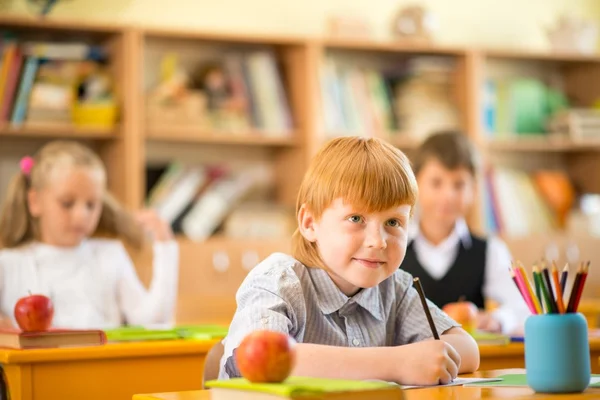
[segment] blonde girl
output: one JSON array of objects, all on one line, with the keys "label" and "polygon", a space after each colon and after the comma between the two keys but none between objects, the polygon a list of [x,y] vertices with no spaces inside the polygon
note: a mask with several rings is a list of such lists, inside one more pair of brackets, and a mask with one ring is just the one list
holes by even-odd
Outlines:
[{"label": "blonde girl", "polygon": [[[12,178],[0,216],[0,310],[4,318],[14,323],[13,308],[18,299],[31,293],[44,294],[52,299],[55,307],[53,326],[61,328],[108,328],[128,324],[151,324],[170,323],[173,318],[178,276],[178,249],[169,227],[148,210],[134,217],[129,215],[106,190],[106,173],[104,165],[95,153],[83,145],[68,141],[53,141],[41,148],[35,156],[22,159],[19,172]],[[122,239],[139,248],[146,237],[144,230],[154,238],[153,278],[149,290],[145,289],[138,278],[131,260],[119,239]]]}]

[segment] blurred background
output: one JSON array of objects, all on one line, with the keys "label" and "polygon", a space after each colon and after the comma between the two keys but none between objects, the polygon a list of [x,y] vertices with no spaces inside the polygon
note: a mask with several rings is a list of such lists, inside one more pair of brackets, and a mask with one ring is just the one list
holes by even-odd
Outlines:
[{"label": "blurred background", "polygon": [[[295,228],[294,205],[297,188],[311,156],[326,139],[342,135],[380,136],[409,154],[431,131],[458,128],[473,140],[481,158],[477,202],[467,221],[475,233],[500,235],[508,244],[514,258],[529,266],[544,257],[562,264],[591,260],[592,268],[581,309],[596,318],[600,309],[600,278],[595,277],[593,265],[599,263],[600,207],[600,57],[597,44],[600,3],[593,0],[491,0],[367,1],[363,0],[286,2],[271,0],[241,1],[159,0],[0,0],[0,29],[2,48],[0,63],[0,200],[23,155],[31,154],[45,142],[60,138],[80,140],[98,151],[108,168],[110,189],[130,210],[151,206],[173,225],[181,247],[181,267],[177,319],[179,323],[228,322],[235,309],[235,292],[248,270],[272,251],[289,251],[289,237]],[[142,280],[149,282],[148,252],[133,253]]]}]

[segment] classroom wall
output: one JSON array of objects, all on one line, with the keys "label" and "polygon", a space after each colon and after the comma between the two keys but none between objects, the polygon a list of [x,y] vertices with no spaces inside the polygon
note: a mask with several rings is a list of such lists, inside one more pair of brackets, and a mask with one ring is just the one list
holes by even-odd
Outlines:
[{"label": "classroom wall", "polygon": [[[344,12],[354,15],[362,15],[371,23],[377,38],[388,38],[392,17],[400,7],[410,4],[423,4],[435,11],[439,27],[438,41],[445,44],[474,45],[543,49],[548,47],[543,28],[553,25],[557,16],[564,12],[600,20],[600,1],[593,0],[384,0],[169,0],[61,0],[51,15],[58,17],[134,23],[149,25],[184,27],[233,32],[257,32],[273,34],[294,34],[322,36],[328,18],[332,13]],[[27,0],[0,0],[0,12],[27,13]]]}]

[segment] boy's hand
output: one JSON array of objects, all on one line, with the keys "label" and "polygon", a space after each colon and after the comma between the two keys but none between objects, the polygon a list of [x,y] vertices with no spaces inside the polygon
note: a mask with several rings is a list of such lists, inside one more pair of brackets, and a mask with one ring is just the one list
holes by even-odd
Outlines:
[{"label": "boy's hand", "polygon": [[502,329],[501,323],[496,319],[495,319],[491,313],[485,312],[479,312],[477,318],[477,325],[478,329],[489,332],[500,333]]},{"label": "boy's hand", "polygon": [[397,366],[396,373],[396,381],[401,384],[412,385],[429,385],[446,384],[455,379],[458,373],[461,361],[460,356],[453,346],[441,340],[428,340],[420,342],[397,347],[398,351],[392,361]]},{"label": "boy's hand", "polygon": [[159,217],[157,213],[153,210],[146,209],[144,210],[138,211],[135,215],[136,220],[142,225],[143,229],[151,235],[154,240],[161,241],[167,241],[173,239],[173,233],[169,225],[163,220]]}]

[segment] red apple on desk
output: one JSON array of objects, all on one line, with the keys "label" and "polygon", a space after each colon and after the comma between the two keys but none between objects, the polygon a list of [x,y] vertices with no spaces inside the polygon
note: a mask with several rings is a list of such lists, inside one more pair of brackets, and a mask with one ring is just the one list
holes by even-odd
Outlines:
[{"label": "red apple on desk", "polygon": [[287,335],[279,332],[264,330],[258,330],[247,335],[236,350],[235,355],[236,362],[242,376],[252,382],[276,383],[284,381],[289,375],[293,367],[295,359],[295,352],[293,346],[293,340]]},{"label": "red apple on desk", "polygon": [[463,329],[471,334],[475,332],[477,325],[478,308],[474,303],[460,300],[456,302],[446,304],[442,309],[444,312],[458,323],[461,324]]},{"label": "red apple on desk", "polygon": [[25,332],[42,331],[47,330],[51,325],[54,312],[54,308],[51,299],[43,295],[29,295],[18,300],[15,306],[14,313],[15,318],[20,328]]}]

